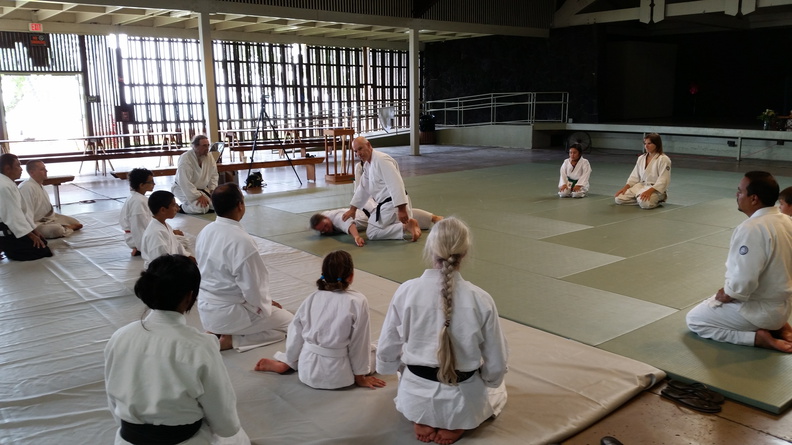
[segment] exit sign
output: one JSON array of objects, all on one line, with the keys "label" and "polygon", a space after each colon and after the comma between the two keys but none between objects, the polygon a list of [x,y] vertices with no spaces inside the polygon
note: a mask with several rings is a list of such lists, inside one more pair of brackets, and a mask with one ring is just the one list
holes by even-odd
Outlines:
[{"label": "exit sign", "polygon": [[43,24],[39,23],[30,23],[29,26],[29,31],[32,32],[42,32],[43,30]]}]

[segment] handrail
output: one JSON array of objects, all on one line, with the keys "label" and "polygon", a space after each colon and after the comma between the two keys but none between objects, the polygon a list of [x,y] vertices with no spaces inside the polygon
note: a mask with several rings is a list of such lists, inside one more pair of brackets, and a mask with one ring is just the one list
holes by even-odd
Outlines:
[{"label": "handrail", "polygon": [[508,92],[506,93],[491,93],[431,101],[426,103],[426,112],[435,116],[437,125],[457,127],[461,126],[507,124],[532,124],[536,122],[567,122],[569,92]]}]

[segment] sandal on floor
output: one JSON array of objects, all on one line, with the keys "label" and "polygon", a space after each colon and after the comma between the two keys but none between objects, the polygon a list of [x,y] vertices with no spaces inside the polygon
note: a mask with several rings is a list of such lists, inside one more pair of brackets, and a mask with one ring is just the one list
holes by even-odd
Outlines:
[{"label": "sandal on floor", "polygon": [[685,390],[681,390],[671,387],[666,387],[661,392],[661,396],[681,404],[694,410],[707,413],[717,413],[721,411],[721,407],[719,404],[700,398],[693,392]]},{"label": "sandal on floor", "polygon": [[717,404],[723,404],[726,398],[721,394],[709,389],[704,384],[696,382],[690,384],[679,381],[669,380],[668,382],[668,386],[679,390],[692,392],[700,398]]}]

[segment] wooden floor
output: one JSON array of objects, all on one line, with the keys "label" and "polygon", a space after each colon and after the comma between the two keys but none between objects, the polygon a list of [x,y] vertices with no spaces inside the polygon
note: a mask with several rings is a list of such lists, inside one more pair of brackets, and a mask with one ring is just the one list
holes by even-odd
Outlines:
[{"label": "wooden floor", "polygon": [[[714,415],[703,414],[683,408],[659,396],[662,384],[630,401],[611,415],[568,440],[563,444],[598,444],[601,437],[611,435],[627,444],[792,444],[792,417],[788,412],[779,416],[726,400],[722,413]],[[560,164],[564,156],[562,150],[524,150],[481,147],[425,146],[422,150],[422,156],[409,156],[409,147],[395,147],[383,149],[398,161],[404,176],[414,176],[528,162],[556,161]],[[125,182],[112,177],[78,175],[73,184],[63,186],[61,190],[62,213],[73,214],[119,208],[129,193]],[[673,155],[674,166],[694,169],[728,171],[770,170],[779,175],[792,176],[792,163],[749,161]],[[326,186],[322,173],[323,169],[319,167],[317,183],[306,183],[304,171],[297,167],[297,171],[302,177],[303,185],[299,184],[291,167],[265,170],[264,178],[268,185],[260,192],[265,194],[279,191]],[[615,150],[596,150],[585,155],[593,163],[625,164],[625,177],[639,152],[631,153]],[[62,164],[49,166],[50,174],[75,174],[79,165]],[[172,178],[156,178],[158,189],[169,188]]]}]

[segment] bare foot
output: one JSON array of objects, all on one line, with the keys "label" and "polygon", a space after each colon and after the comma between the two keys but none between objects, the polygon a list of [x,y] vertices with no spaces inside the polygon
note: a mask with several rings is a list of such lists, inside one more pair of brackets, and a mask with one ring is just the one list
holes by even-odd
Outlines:
[{"label": "bare foot", "polygon": [[464,429],[450,430],[442,429],[438,429],[433,442],[444,445],[449,445],[454,443],[464,434]]},{"label": "bare foot", "polygon": [[276,372],[280,374],[286,373],[291,369],[286,363],[279,361],[271,359],[265,358],[260,359],[254,369],[257,371],[272,372]]},{"label": "bare foot", "polygon": [[443,216],[435,215],[433,214],[431,217],[431,221],[432,223],[436,223],[444,219],[444,217]]},{"label": "bare foot", "polygon": [[133,248],[131,252],[131,256],[139,256],[141,254],[139,250],[135,248]]},{"label": "bare foot", "polygon": [[72,224],[70,225],[66,226],[74,231],[80,230],[84,226],[81,224]]},{"label": "bare foot", "polygon": [[773,336],[792,343],[792,326],[788,322],[779,330],[773,332]]},{"label": "bare foot", "polygon": [[421,230],[417,220],[410,218],[405,226],[405,230],[411,234],[413,242],[417,241],[421,235]]},{"label": "bare foot", "polygon": [[233,347],[232,336],[233,335],[221,335],[219,336],[220,344],[220,350],[222,351],[231,349]]},{"label": "bare foot", "polygon": [[792,343],[786,340],[774,338],[767,329],[760,329],[756,331],[755,341],[754,345],[758,347],[776,350],[783,352],[792,353]]},{"label": "bare foot", "polygon": [[420,424],[414,423],[414,429],[416,436],[418,440],[426,443],[431,442],[436,438],[437,429],[427,425]]}]

